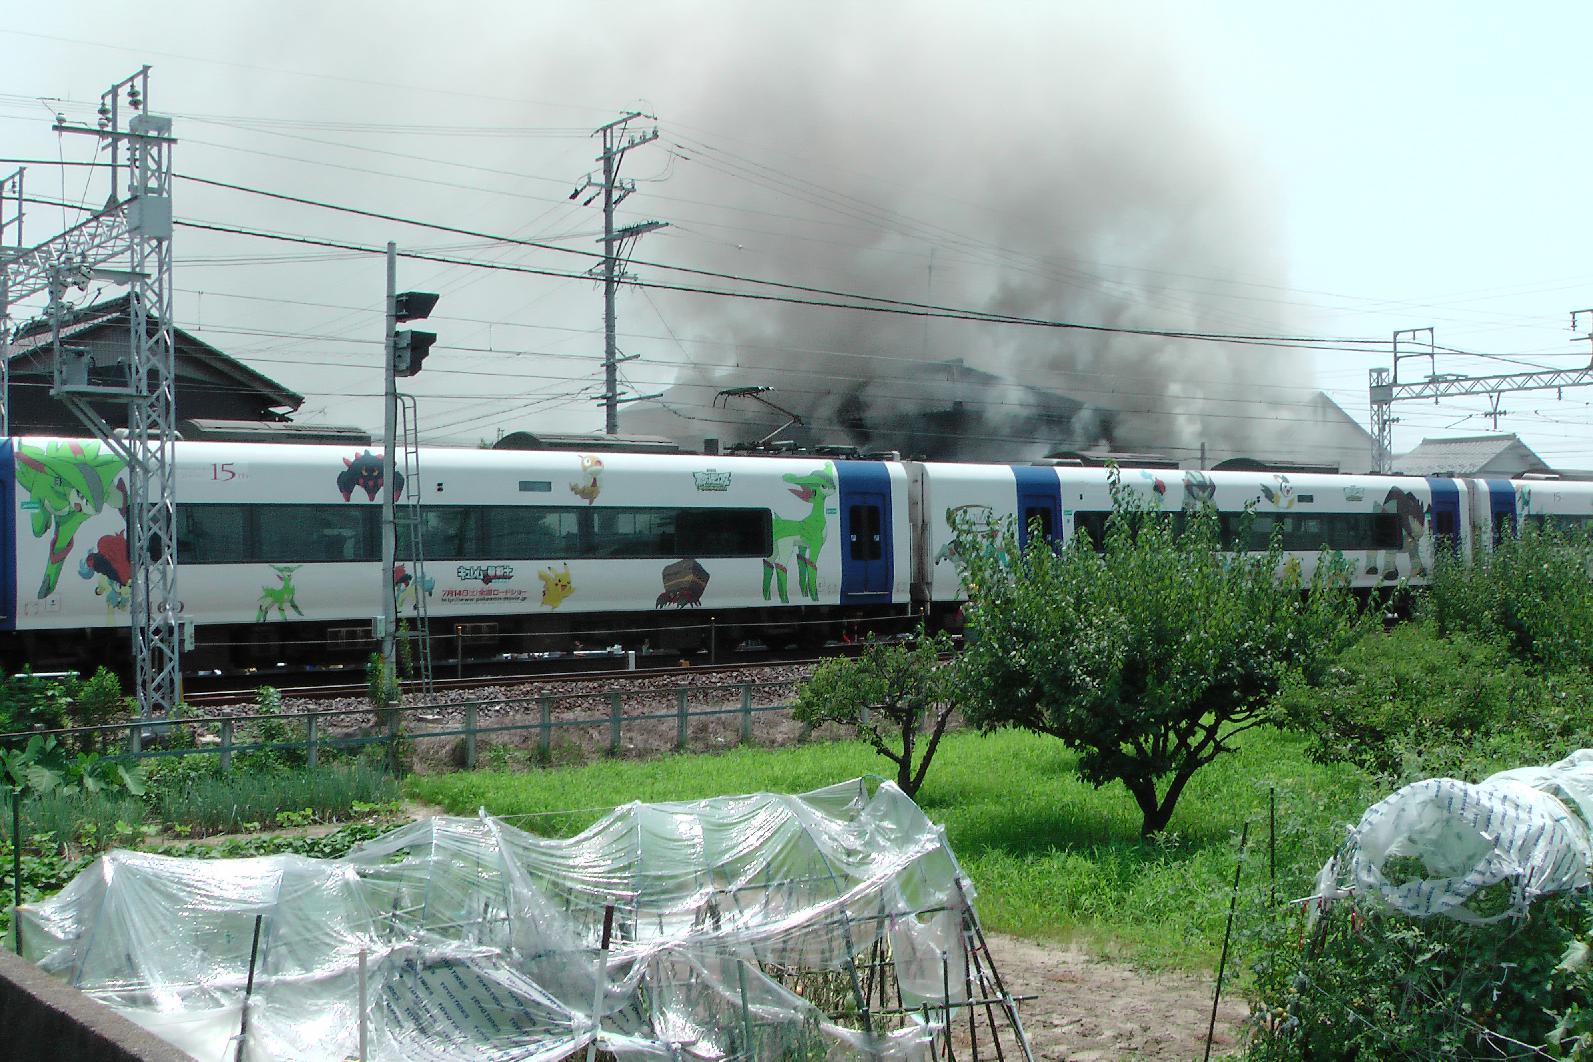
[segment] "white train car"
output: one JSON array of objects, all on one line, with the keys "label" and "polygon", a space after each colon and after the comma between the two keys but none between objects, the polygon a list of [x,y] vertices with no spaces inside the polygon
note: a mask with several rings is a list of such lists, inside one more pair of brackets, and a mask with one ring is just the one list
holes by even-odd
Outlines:
[{"label": "white train car", "polygon": [[[820,620],[906,613],[910,570],[906,471],[900,464],[870,461],[443,449],[423,451],[418,475],[397,484],[400,513],[418,497],[425,571],[397,573],[401,616],[424,593],[435,633],[467,624],[474,639],[503,638],[503,650],[553,647],[514,642],[510,634],[589,634],[591,644],[657,645],[705,640],[709,614],[729,636],[736,627],[794,641],[834,632]],[[310,661],[339,639],[368,648],[372,618],[380,613],[381,459],[370,448],[186,442],[177,444],[177,552],[183,617],[194,622],[201,660],[207,646],[232,646],[229,663],[292,657],[283,648],[299,644]],[[20,439],[8,444],[3,461],[13,560],[4,574],[5,626],[32,634],[30,658],[40,660],[48,632],[125,633],[129,600],[125,525],[126,473],[120,459],[95,441]],[[400,526],[398,557],[408,556],[408,530]]]},{"label": "white train car", "polygon": [[[1236,535],[1246,506],[1254,506],[1249,549],[1264,550],[1275,528],[1281,527],[1286,554],[1308,580],[1324,547],[1339,551],[1351,562],[1354,586],[1366,589],[1403,580],[1420,585],[1431,571],[1438,542],[1447,541],[1468,556],[1479,533],[1475,515],[1475,484],[1449,478],[1128,468],[1121,470],[1122,483],[1154,507],[1174,513],[1211,503],[1221,515],[1226,535]],[[1045,537],[1068,543],[1081,534],[1100,542],[1112,505],[1106,468],[1038,465],[991,466],[925,463],[910,466],[913,503],[924,531],[915,551],[915,590],[919,598],[940,611],[961,601],[953,522],[960,519],[995,536],[1008,519],[1016,520],[1025,547],[1035,521]],[[1593,494],[1578,486],[1577,497]]]}]

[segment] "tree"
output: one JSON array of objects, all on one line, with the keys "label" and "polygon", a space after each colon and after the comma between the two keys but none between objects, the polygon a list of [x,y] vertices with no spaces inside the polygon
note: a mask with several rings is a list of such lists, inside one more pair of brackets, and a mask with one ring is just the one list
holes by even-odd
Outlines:
[{"label": "tree", "polygon": [[[1080,776],[1098,787],[1121,780],[1141,809],[1143,837],[1163,831],[1194,772],[1232,748],[1234,737],[1269,720],[1269,702],[1291,671],[1315,680],[1360,626],[1344,559],[1324,550],[1305,594],[1298,564],[1284,557],[1278,534],[1263,553],[1225,552],[1219,516],[1209,505],[1200,511],[1168,513],[1127,485],[1111,470],[1112,509],[1099,553],[1088,534],[1078,534],[1066,548],[1046,549],[1038,533],[1020,554],[1010,524],[1000,544],[983,540],[969,528],[959,529],[958,542],[968,603],[967,643],[962,669],[965,715],[982,731],[1011,725],[1058,737],[1079,753]],[[1249,540],[1252,513],[1240,520],[1238,542]]]},{"label": "tree", "polygon": [[921,632],[912,644],[884,643],[871,638],[859,657],[826,659],[799,690],[793,716],[808,727],[832,722],[854,727],[863,739],[897,766],[897,785],[909,796],[916,796],[953,711],[953,665],[941,663],[941,657],[951,653],[953,646],[946,634],[930,636]]}]

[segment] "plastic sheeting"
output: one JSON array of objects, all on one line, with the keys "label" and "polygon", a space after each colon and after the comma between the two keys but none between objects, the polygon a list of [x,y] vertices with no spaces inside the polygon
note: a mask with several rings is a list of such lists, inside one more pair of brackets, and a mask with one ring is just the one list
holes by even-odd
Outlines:
[{"label": "plastic sheeting", "polygon": [[[261,934],[242,1057],[255,1061],[359,1058],[361,955],[365,963],[368,1060],[551,1060],[578,1054],[593,1039],[616,1058],[927,1058],[936,1024],[912,1008],[962,1002],[966,971],[963,906],[972,896],[941,831],[895,785],[858,780],[799,796],[760,794],[686,803],[628,804],[572,839],[543,839],[489,817],[428,819],[396,830],[332,861],[286,856],[194,861],[117,850],[102,857],[53,899],[22,911],[25,956],[203,1060],[231,1059],[237,1050],[257,914]],[[869,955],[892,955],[901,995],[894,1018],[862,1018],[856,980]],[[828,985],[830,1018],[808,999]],[[599,947],[609,906],[614,933],[607,953]]]},{"label": "plastic sheeting", "polygon": [[1354,893],[1363,898],[1377,897],[1396,910],[1415,917],[1444,915],[1475,924],[1522,916],[1533,901],[1544,895],[1586,887],[1589,881],[1590,825],[1593,820],[1593,750],[1583,749],[1550,766],[1519,768],[1500,772],[1475,785],[1447,778],[1425,780],[1402,788],[1367,810],[1339,853],[1322,868],[1317,893],[1325,902]]}]

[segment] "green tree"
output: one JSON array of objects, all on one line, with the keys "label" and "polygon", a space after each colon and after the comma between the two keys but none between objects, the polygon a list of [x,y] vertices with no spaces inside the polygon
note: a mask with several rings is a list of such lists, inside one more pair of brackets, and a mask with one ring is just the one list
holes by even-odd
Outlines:
[{"label": "green tree", "polygon": [[[1285,557],[1277,534],[1264,553],[1225,552],[1216,511],[1165,513],[1126,484],[1111,470],[1112,509],[1099,553],[1088,535],[1078,534],[1067,548],[1017,550],[1010,524],[999,544],[983,540],[969,528],[959,529],[958,546],[969,600],[967,642],[962,669],[965,715],[983,730],[1011,725],[1058,737],[1079,753],[1079,774],[1096,786],[1122,781],[1140,808],[1145,837],[1165,830],[1180,796],[1197,770],[1231,749],[1235,736],[1270,720],[1269,704],[1286,677],[1298,672],[1315,681],[1360,628],[1343,558],[1323,551],[1307,588],[1297,563]],[[1248,541],[1250,526],[1240,526],[1239,541]]]},{"label": "green tree", "polygon": [[953,712],[954,664],[942,663],[941,657],[950,655],[954,646],[945,634],[930,636],[921,633],[911,645],[870,640],[859,657],[826,659],[797,693],[794,717],[809,727],[835,722],[855,728],[861,738],[897,766],[896,784],[909,796],[916,796]]}]

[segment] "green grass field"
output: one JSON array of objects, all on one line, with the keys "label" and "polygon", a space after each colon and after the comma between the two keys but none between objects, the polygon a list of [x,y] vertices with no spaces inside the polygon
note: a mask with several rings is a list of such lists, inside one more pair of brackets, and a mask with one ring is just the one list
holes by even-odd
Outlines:
[{"label": "green grass field", "polygon": [[[1243,824],[1251,823],[1244,887],[1253,898],[1269,891],[1268,824],[1269,787],[1276,787],[1278,897],[1307,895],[1315,874],[1353,820],[1379,795],[1354,768],[1314,766],[1305,759],[1303,738],[1267,729],[1248,734],[1240,753],[1220,760],[1198,773],[1178,806],[1168,837],[1150,844],[1139,841],[1139,812],[1120,784],[1096,790],[1074,775],[1074,757],[1055,739],[1018,732],[950,734],[943,743],[918,799],[932,819],[945,825],[951,845],[979,891],[979,910],[988,929],[1041,939],[1081,939],[1094,949],[1155,966],[1199,967],[1216,965]],[[409,796],[466,815],[481,807],[535,833],[560,836],[578,832],[611,806],[630,801],[678,800],[760,790],[802,792],[890,766],[859,743],[832,743],[785,749],[742,748],[719,754],[604,761],[584,766],[515,773],[490,771],[413,777],[405,783]]]}]

